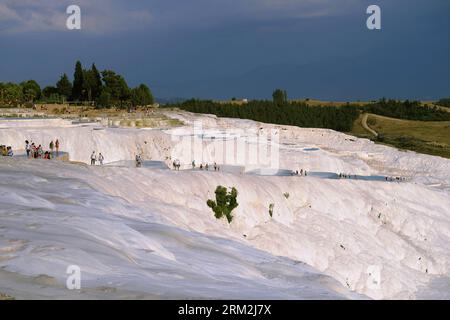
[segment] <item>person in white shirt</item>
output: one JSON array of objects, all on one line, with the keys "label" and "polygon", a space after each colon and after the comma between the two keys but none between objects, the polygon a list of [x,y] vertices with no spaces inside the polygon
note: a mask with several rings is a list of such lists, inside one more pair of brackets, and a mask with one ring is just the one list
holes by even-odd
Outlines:
[{"label": "person in white shirt", "polygon": [[91,165],[95,165],[96,163],[96,154],[94,150],[91,155]]},{"label": "person in white shirt", "polygon": [[99,164],[102,165],[103,165],[104,157],[101,152],[100,154],[99,152],[98,158]]}]

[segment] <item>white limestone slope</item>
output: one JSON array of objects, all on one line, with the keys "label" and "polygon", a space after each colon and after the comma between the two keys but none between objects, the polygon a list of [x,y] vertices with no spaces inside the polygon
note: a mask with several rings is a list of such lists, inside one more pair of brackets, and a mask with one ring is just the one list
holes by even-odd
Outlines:
[{"label": "white limestone slope", "polygon": [[[449,215],[450,201],[448,194],[410,183],[403,184],[362,181],[346,181],[291,177],[252,177],[210,172],[174,172],[121,169],[109,174],[104,180],[105,169],[97,169],[91,183],[95,188],[124,199],[146,211],[152,211],[156,206],[162,214],[158,219],[172,223],[185,229],[236,240],[267,252],[304,262],[333,277],[351,289],[374,298],[414,298],[416,291],[436,277],[448,277],[450,268],[450,219]],[[213,198],[214,189],[218,184],[236,187],[240,193],[238,198],[239,206],[235,212],[235,219],[230,226],[224,221],[217,222],[205,202],[207,198]],[[369,288],[367,269],[372,266],[381,267],[381,289]],[[274,216],[270,218],[268,210],[270,203],[274,203]],[[289,199],[283,196],[289,191]]]},{"label": "white limestone slope", "polygon": [[[143,168],[85,167],[78,165],[26,160],[2,160],[0,166],[0,201],[9,204],[0,213],[0,264],[9,275],[0,278],[0,291],[8,288],[19,296],[32,292],[38,275],[43,272],[57,282],[40,293],[49,295],[64,282],[63,270],[67,264],[83,264],[82,269],[87,271],[87,287],[84,293],[93,297],[152,297],[317,298],[358,297],[347,292],[351,290],[373,298],[448,298],[450,273],[450,160],[398,150],[329,130],[298,128],[260,124],[245,120],[224,119],[180,113],[171,114],[189,124],[200,119],[205,129],[218,133],[230,128],[253,129],[269,133],[273,128],[280,131],[280,167],[287,169],[305,168],[309,171],[328,171],[367,175],[376,174],[408,177],[408,182],[399,183],[353,180],[331,180],[308,177],[266,177],[214,172],[172,171]],[[102,152],[108,162],[132,159],[135,153],[142,152],[146,159],[168,160],[171,156],[183,159],[176,149],[176,140],[169,135],[174,131],[102,128],[91,126],[29,126],[0,129],[0,143],[21,147],[25,138],[41,144],[59,137],[63,151],[68,151],[72,160],[87,162],[93,149]],[[238,188],[238,205],[232,225],[216,220],[206,202],[219,184]],[[374,267],[381,269],[381,287],[370,287],[368,271]],[[62,289],[58,293],[71,298],[75,295]],[[269,204],[274,204],[274,216],[269,216]],[[175,131],[189,133],[189,126]],[[338,286],[328,276],[338,281]]]},{"label": "white limestone slope", "polygon": [[[247,243],[181,228],[164,220],[164,216],[178,206],[159,200],[152,201],[147,209],[106,194],[92,187],[96,181],[107,181],[117,173],[125,174],[136,170],[126,169],[116,172],[116,168],[85,168],[81,166],[55,162],[2,159],[0,166],[0,292],[19,298],[109,299],[227,299],[328,299],[361,298],[356,294],[352,293],[330,277],[303,263],[258,250]],[[69,265],[78,265],[81,269],[81,291],[69,291],[65,287],[67,277],[66,270]]]}]

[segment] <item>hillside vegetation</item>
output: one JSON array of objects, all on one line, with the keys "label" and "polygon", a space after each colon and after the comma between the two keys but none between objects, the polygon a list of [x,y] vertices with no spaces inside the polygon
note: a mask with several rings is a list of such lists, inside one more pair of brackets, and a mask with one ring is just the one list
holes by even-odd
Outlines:
[{"label": "hillside vegetation", "polygon": [[361,121],[362,116],[357,119],[354,124],[353,130],[349,133],[359,137],[372,139],[375,142],[393,146],[402,149],[410,150],[422,153],[450,158],[450,121],[418,121],[404,120],[369,114],[367,121],[367,125],[378,133],[378,137],[375,137],[362,127]]},{"label": "hillside vegetation", "polygon": [[361,110],[374,114],[390,117],[401,119],[409,120],[432,121],[450,121],[450,113],[435,107],[424,105],[417,101],[407,101],[388,100],[382,99],[380,101],[362,106]]},{"label": "hillside vegetation", "polygon": [[231,104],[220,103],[209,100],[200,100],[192,99],[179,104],[171,105],[166,107],[176,107],[180,109],[196,113],[214,114],[220,117],[224,117],[248,119],[268,123],[297,126],[302,127],[328,128],[340,131],[351,131],[353,123],[358,116],[359,112],[356,107],[340,108],[326,106],[321,108],[312,107],[300,102],[291,102],[278,105],[271,101],[253,100],[242,106]]}]

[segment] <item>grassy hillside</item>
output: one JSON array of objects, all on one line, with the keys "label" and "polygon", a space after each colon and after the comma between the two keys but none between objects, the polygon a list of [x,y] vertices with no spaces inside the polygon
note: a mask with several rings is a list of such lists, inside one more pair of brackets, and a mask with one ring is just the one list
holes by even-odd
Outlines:
[{"label": "grassy hillside", "polygon": [[364,129],[361,122],[362,115],[355,121],[351,134],[359,137],[370,138],[376,142],[393,146],[402,149],[412,150],[417,152],[450,158],[450,121],[417,121],[403,120],[369,114],[367,121],[368,126],[379,134],[378,139]]}]

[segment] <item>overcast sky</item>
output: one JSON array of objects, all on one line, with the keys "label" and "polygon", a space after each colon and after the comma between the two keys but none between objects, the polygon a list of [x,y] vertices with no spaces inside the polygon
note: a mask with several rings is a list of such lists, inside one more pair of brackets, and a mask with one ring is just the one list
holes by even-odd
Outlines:
[{"label": "overcast sky", "polygon": [[[450,0],[370,0],[136,0],[132,1],[120,0],[0,0],[0,81],[17,81],[36,79],[43,85],[53,85],[63,71],[72,77],[74,63],[78,58],[87,67],[94,61],[99,69],[112,69],[124,75],[132,87],[142,82],[148,84],[157,97],[248,98],[268,98],[276,87],[287,89],[290,98],[317,98],[335,100],[371,99],[383,97],[432,99],[450,95]],[[378,4],[382,10],[382,30],[371,31],[366,28],[366,9],[371,4]],[[82,30],[66,30],[66,7],[72,4],[81,6]]]}]

